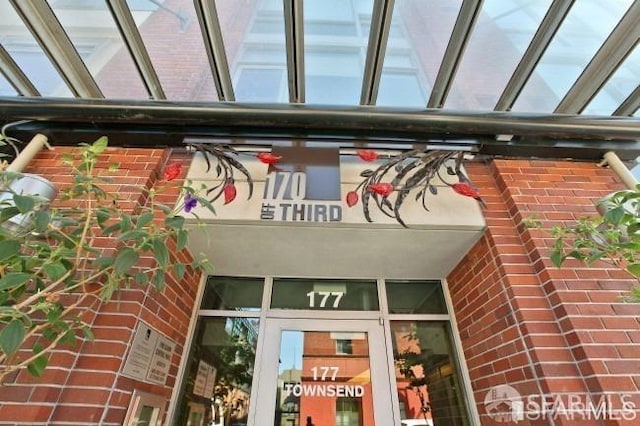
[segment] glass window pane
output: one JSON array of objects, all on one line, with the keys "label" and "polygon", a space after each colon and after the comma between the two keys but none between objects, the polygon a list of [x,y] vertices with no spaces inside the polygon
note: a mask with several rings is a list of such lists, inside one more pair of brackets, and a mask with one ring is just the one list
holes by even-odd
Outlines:
[{"label": "glass window pane", "polygon": [[347,281],[339,280],[284,279],[276,279],[273,284],[271,308],[278,309],[306,309],[332,311],[343,311],[347,310],[360,311],[372,311],[379,310],[376,281],[367,281],[351,280]]},{"label": "glass window pane", "polygon": [[0,96],[13,96],[17,95],[17,93],[13,87],[1,73],[0,74]]},{"label": "glass window pane", "polygon": [[330,21],[344,21],[346,22],[353,21],[355,17],[352,1],[348,0],[305,0],[304,3],[303,9],[305,16],[305,21],[309,20]]},{"label": "glass window pane", "polygon": [[106,98],[135,99],[147,99],[148,95],[140,76],[105,3],[87,2],[60,3],[55,0],[48,0],[48,2],[92,75]]},{"label": "glass window pane", "polygon": [[454,426],[471,425],[465,407],[460,377],[454,356],[448,324],[444,322],[398,321],[391,321],[391,332],[394,356],[397,391],[401,409],[401,419],[422,420],[426,423],[410,423],[413,424],[444,424]]},{"label": "glass window pane", "polygon": [[[368,338],[367,333],[333,333],[329,331],[303,331],[283,330],[281,336],[279,378],[277,386],[276,425],[299,425],[374,426]],[[336,342],[347,334],[351,334],[352,350],[350,354],[336,352]]]},{"label": "glass window pane", "polygon": [[442,288],[440,281],[392,281],[388,280],[386,283],[386,290],[389,307],[389,312],[393,314],[446,314],[447,311]]},{"label": "glass window pane", "polygon": [[286,71],[282,69],[254,68],[247,67],[240,70],[235,89],[235,93],[237,101],[269,102],[283,98],[286,93],[285,80],[285,75]]},{"label": "glass window pane", "polygon": [[73,95],[23,22],[19,17],[9,2],[1,1],[0,6],[0,42],[14,60],[43,96],[72,97]]},{"label": "glass window pane", "polygon": [[264,279],[248,278],[210,277],[207,282],[201,306],[202,309],[229,310],[259,311],[261,307],[264,284]]},{"label": "glass window pane", "polygon": [[[286,87],[286,60],[284,26],[284,13],[283,2],[262,0],[250,4],[234,0],[217,0],[216,4],[228,62],[233,83],[236,100],[243,102],[288,102],[288,91]],[[251,71],[246,70],[251,65]]]},{"label": "glass window pane", "polygon": [[362,77],[334,76],[310,75],[306,77],[306,103],[310,104],[327,105],[355,105],[359,103]]},{"label": "glass window pane", "polygon": [[[409,0],[396,0],[391,25],[390,37],[387,46],[387,54],[384,61],[378,96],[376,104],[384,106],[400,106],[424,108],[442,60],[447,44],[461,5],[463,0],[438,1],[434,0],[413,1]],[[410,57],[411,67],[403,67],[404,75],[399,74],[398,63],[391,57],[399,51],[403,51],[405,56]]]},{"label": "glass window pane", "polygon": [[[256,346],[259,327],[259,319],[249,318],[201,318],[196,327],[192,349],[188,359],[186,374],[182,386],[176,420],[176,424],[184,425],[193,424],[215,425],[222,424],[246,424],[249,413],[249,401],[255,362]],[[191,423],[194,419],[197,423]]]},{"label": "glass window pane", "polygon": [[513,111],[545,112],[552,112],[579,76],[631,4],[633,0],[613,0],[605,2],[598,0],[581,0],[574,5],[540,61],[533,74],[515,103]]},{"label": "glass window pane", "polygon": [[611,115],[617,108],[636,88],[640,79],[640,47],[636,46],[632,53],[626,59],[587,106],[583,112],[585,114]]},{"label": "glass window pane", "polygon": [[310,22],[306,28],[305,26],[305,31],[310,35],[333,36],[357,36],[357,27],[354,21],[350,22]]},{"label": "glass window pane", "polygon": [[305,65],[305,98],[307,104],[341,105],[355,105],[359,103],[363,76],[365,55],[368,39],[373,1],[366,2],[351,0],[305,0],[303,11],[304,15]]},{"label": "glass window pane", "polygon": [[485,0],[452,86],[450,95],[445,104],[445,108],[460,109],[493,109],[506,85],[549,7],[551,0],[532,1],[528,0],[515,0],[508,2],[501,0]]},{"label": "glass window pane", "polygon": [[217,95],[193,1],[189,0],[173,0],[169,2],[152,2],[148,0],[127,0],[142,38],[167,99],[182,101],[208,101],[217,100]]},{"label": "glass window pane", "polygon": [[417,75],[412,73],[396,73],[387,71],[383,71],[377,98],[376,104],[382,106],[413,107],[424,108],[427,102],[425,95],[426,92]]}]

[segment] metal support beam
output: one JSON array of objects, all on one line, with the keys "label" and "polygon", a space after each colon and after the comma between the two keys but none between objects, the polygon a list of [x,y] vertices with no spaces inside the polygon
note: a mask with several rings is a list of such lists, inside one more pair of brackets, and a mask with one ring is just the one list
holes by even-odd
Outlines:
[{"label": "metal support beam", "polygon": [[22,120],[95,124],[102,123],[128,125],[218,127],[224,132],[253,134],[261,132],[306,136],[313,134],[371,136],[379,138],[425,140],[432,137],[447,138],[484,136],[493,138],[497,135],[509,134],[518,137],[536,136],[547,139],[598,140],[623,140],[640,141],[640,119],[631,117],[603,117],[503,112],[490,112],[484,113],[435,109],[419,109],[380,107],[318,107],[307,105],[220,103],[171,102],[167,101],[133,101],[45,98],[0,97],[0,120],[6,122]]},{"label": "metal support beam", "polygon": [[612,115],[617,116],[630,116],[634,115],[637,110],[640,109],[640,84],[636,88],[621,104],[613,113]]},{"label": "metal support beam", "polygon": [[194,4],[196,11],[209,61],[214,82],[218,95],[219,101],[234,101],[235,98],[221,30],[214,0],[194,0]]},{"label": "metal support beam", "polygon": [[59,21],[46,1],[42,0],[32,0],[28,1],[10,0],[15,10],[22,19],[71,91],[76,97],[89,98],[103,98],[103,95]]},{"label": "metal support beam", "polygon": [[598,92],[624,60],[633,50],[638,43],[640,36],[640,0],[635,0],[623,17],[597,52],[556,108],[554,113],[563,113],[576,114],[581,112]]},{"label": "metal support beam", "polygon": [[427,105],[428,108],[442,108],[448,95],[456,73],[482,5],[482,0],[464,0],[457,18],[439,70]]},{"label": "metal support beam", "polygon": [[148,53],[145,47],[141,36],[131,12],[127,5],[126,0],[107,0],[107,4],[119,31],[132,57],[148,93],[152,99],[166,99],[165,95]]},{"label": "metal support beam", "polygon": [[23,72],[16,62],[12,59],[10,55],[0,43],[0,71],[7,80],[20,95],[27,96],[39,96],[41,95],[29,79]]},{"label": "metal support beam", "polygon": [[284,0],[284,16],[288,80],[289,100],[292,103],[305,103],[305,79],[304,56],[304,36],[303,13],[303,0]]},{"label": "metal support beam", "polygon": [[523,56],[511,77],[493,110],[499,111],[510,111],[520,93],[532,74],[535,68],[575,1],[576,0],[554,0],[543,19]]},{"label": "metal support beam", "polygon": [[375,0],[370,28],[366,61],[365,63],[360,105],[375,105],[377,97],[383,67],[383,63],[391,24],[394,5],[394,0]]}]

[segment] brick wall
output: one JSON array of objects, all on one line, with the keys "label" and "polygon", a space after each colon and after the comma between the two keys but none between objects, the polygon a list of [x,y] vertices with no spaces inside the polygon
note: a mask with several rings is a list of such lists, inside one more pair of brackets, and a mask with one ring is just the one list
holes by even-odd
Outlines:
[{"label": "brick wall", "polygon": [[[200,277],[189,268],[181,282],[168,275],[166,288],[162,294],[150,287],[126,289],[117,294],[112,302],[99,305],[84,319],[91,324],[96,338],[92,341],[81,341],[74,347],[62,346],[53,355],[43,377],[35,379],[22,370],[0,389],[0,424],[56,425],[83,424],[120,425],[123,421],[134,389],[170,397],[176,382],[179,360],[184,344]],[[117,192],[122,199],[122,208],[132,208],[144,198],[143,189],[164,184],[159,182],[166,161],[180,162],[187,166],[182,169],[186,175],[190,156],[181,153],[173,154],[168,150],[109,148],[101,160],[101,167],[118,162],[120,166],[109,188]],[[167,381],[164,386],[148,384],[119,375],[127,355],[137,324],[141,320],[177,343]],[[61,155],[72,152],[74,148],[56,148],[54,152],[42,151],[25,172],[37,173],[49,179],[61,189],[70,181],[67,168],[62,164]],[[158,201],[170,204],[175,202],[177,190],[172,189],[160,195]],[[189,255],[185,252],[177,253],[171,253],[185,263]],[[104,241],[105,250],[115,250],[115,241]],[[180,184],[180,178],[171,183]]]},{"label": "brick wall", "polygon": [[[622,188],[613,172],[591,163],[525,160],[495,160],[489,164],[473,163],[468,168],[473,180],[480,188],[488,207],[485,212],[488,228],[486,233],[451,274],[448,279],[475,399],[483,424],[493,424],[484,409],[484,397],[492,386],[509,384],[522,395],[587,393],[597,402],[602,394],[630,394],[633,402],[640,408],[640,352],[638,348],[640,305],[624,303],[621,299],[633,282],[626,274],[604,263],[589,267],[570,261],[561,269],[554,268],[548,257],[552,239],[548,231],[555,224],[570,224],[577,217],[596,213],[593,202],[609,193]],[[521,220],[533,216],[542,222],[542,229],[526,229]],[[586,420],[572,423],[561,417],[554,424],[589,424]],[[612,420],[606,424],[622,424],[624,421]],[[530,424],[553,424],[549,420]]]}]

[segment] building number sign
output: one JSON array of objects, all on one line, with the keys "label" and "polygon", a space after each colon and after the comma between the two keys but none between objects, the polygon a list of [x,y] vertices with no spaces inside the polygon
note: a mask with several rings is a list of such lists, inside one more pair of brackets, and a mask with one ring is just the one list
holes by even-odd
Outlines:
[{"label": "building number sign", "polygon": [[303,172],[293,172],[283,171],[269,173],[266,178],[264,196],[260,214],[260,218],[264,220],[314,222],[338,222],[342,220],[342,208],[340,200],[333,201],[311,200],[307,198],[307,175]]},{"label": "building number sign", "polygon": [[334,309],[337,309],[345,293],[341,291],[311,291],[306,294],[309,299],[309,308],[316,308],[316,300],[318,300],[318,307],[323,308],[327,307],[327,304],[330,303]]}]

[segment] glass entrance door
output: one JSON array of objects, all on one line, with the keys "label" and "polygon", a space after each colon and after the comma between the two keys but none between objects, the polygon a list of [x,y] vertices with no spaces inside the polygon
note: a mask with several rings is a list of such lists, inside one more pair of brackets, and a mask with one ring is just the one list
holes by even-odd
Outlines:
[{"label": "glass entrance door", "polygon": [[256,406],[251,412],[257,414],[252,418],[254,426],[369,426],[393,424],[390,377],[383,329],[378,320],[267,319],[261,364],[258,368],[257,395],[254,399]]}]

